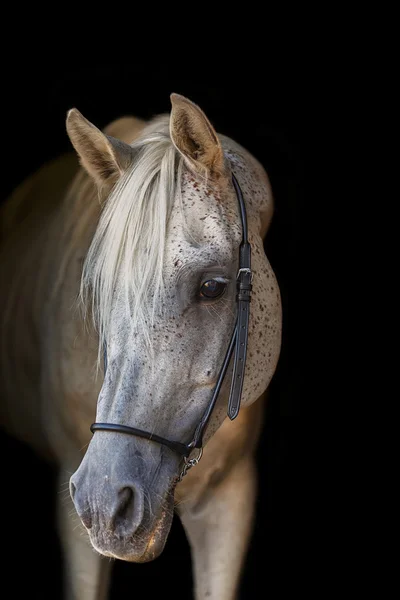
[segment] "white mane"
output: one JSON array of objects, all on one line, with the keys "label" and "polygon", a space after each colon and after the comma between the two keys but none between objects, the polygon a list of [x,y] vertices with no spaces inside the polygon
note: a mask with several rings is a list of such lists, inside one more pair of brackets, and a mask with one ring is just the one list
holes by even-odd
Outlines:
[{"label": "white mane", "polygon": [[90,296],[92,305],[94,322],[99,333],[99,360],[102,354],[103,344],[107,342],[112,309],[116,293],[124,294],[126,308],[134,328],[139,328],[149,341],[148,333],[158,307],[162,306],[163,291],[163,263],[168,215],[175,198],[181,194],[180,185],[183,165],[183,161],[173,144],[169,134],[169,118],[161,118],[151,124],[137,141],[131,144],[135,151],[134,163],[117,184],[107,200],[84,264],[81,285],[81,297],[86,307]]}]

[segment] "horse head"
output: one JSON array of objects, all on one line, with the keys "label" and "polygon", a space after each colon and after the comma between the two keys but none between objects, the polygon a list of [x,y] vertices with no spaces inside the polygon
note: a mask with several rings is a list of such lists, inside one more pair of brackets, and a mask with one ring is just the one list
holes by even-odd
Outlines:
[{"label": "horse head", "polygon": [[[240,184],[246,206],[253,278],[247,354],[241,404],[243,410],[254,402],[265,392],[276,368],[280,347],[281,304],[278,285],[262,245],[273,212],[273,199],[267,175],[256,159],[234,141],[217,133],[201,109],[186,98],[173,93],[171,113],[151,120],[138,138],[129,144],[101,132],[74,109],[68,113],[67,131],[83,166],[98,186],[102,204],[101,215],[83,267],[81,293],[83,301],[96,322],[99,338],[99,369],[105,357],[106,367],[97,405],[96,423],[114,423],[185,444],[189,443],[210,402],[237,319],[237,278],[243,227],[232,173]],[[82,462],[70,481],[72,500],[96,550],[107,556],[138,562],[154,559],[162,551],[170,528],[174,507],[174,494],[182,467],[182,455],[167,445],[142,436],[124,435],[115,430],[95,431]],[[216,434],[226,418],[232,367],[231,363],[205,431],[204,446]]]}]

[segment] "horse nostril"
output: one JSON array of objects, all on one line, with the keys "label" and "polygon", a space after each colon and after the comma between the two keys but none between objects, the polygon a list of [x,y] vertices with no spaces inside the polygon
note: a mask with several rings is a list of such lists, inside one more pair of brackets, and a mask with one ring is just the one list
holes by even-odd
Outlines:
[{"label": "horse nostril", "polygon": [[71,481],[70,482],[70,495],[73,501],[76,492],[76,488],[75,484]]},{"label": "horse nostril", "polygon": [[119,500],[118,507],[115,514],[115,518],[116,524],[134,520],[133,519],[134,515],[134,493],[133,489],[129,487],[124,487],[119,493]]},{"label": "horse nostril", "polygon": [[89,530],[92,526],[92,518],[89,506],[85,500],[82,500],[82,494],[76,494],[77,488],[75,484],[70,480],[70,495],[75,506],[76,511],[82,522],[84,526]]},{"label": "horse nostril", "polygon": [[81,520],[83,524],[87,529],[91,529],[92,525],[92,520],[91,515],[89,511],[86,511],[86,512],[80,515]]},{"label": "horse nostril", "polygon": [[124,487],[119,490],[117,500],[117,504],[112,519],[114,529],[118,535],[127,536],[133,535],[142,523],[144,515],[144,493],[140,486],[133,484]]}]

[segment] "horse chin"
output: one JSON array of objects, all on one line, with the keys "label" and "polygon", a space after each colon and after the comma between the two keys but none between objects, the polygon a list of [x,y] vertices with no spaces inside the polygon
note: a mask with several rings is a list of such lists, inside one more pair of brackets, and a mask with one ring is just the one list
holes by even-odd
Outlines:
[{"label": "horse chin", "polygon": [[141,563],[150,562],[156,559],[161,554],[164,549],[171,526],[173,517],[173,502],[171,506],[166,506],[161,509],[161,513],[150,531],[148,527],[142,526],[131,538],[124,538],[102,531],[96,532],[90,531],[90,540],[93,547],[99,554],[112,558],[129,562]]}]

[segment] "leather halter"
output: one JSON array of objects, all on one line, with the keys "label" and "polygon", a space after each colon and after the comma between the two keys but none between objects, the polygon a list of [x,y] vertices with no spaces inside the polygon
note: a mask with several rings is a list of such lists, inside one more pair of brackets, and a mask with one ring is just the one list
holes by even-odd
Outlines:
[{"label": "leather halter", "polygon": [[[252,287],[251,256],[251,248],[248,238],[247,218],[245,205],[241,189],[233,173],[232,179],[238,200],[242,227],[242,240],[239,251],[239,269],[237,275],[237,318],[225,357],[210,401],[201,419],[194,432],[191,442],[187,444],[176,441],[172,441],[155,434],[132,427],[118,424],[100,423],[93,423],[90,428],[93,434],[97,431],[110,431],[138,436],[165,445],[185,458],[185,466],[181,474],[180,480],[186,474],[187,470],[198,463],[202,455],[203,435],[214,408],[233,353],[234,355],[233,370],[227,414],[231,420],[235,419],[239,412],[243,383],[246,359],[249,323],[249,311]],[[200,449],[199,455],[194,459],[186,460],[194,448]]]}]

